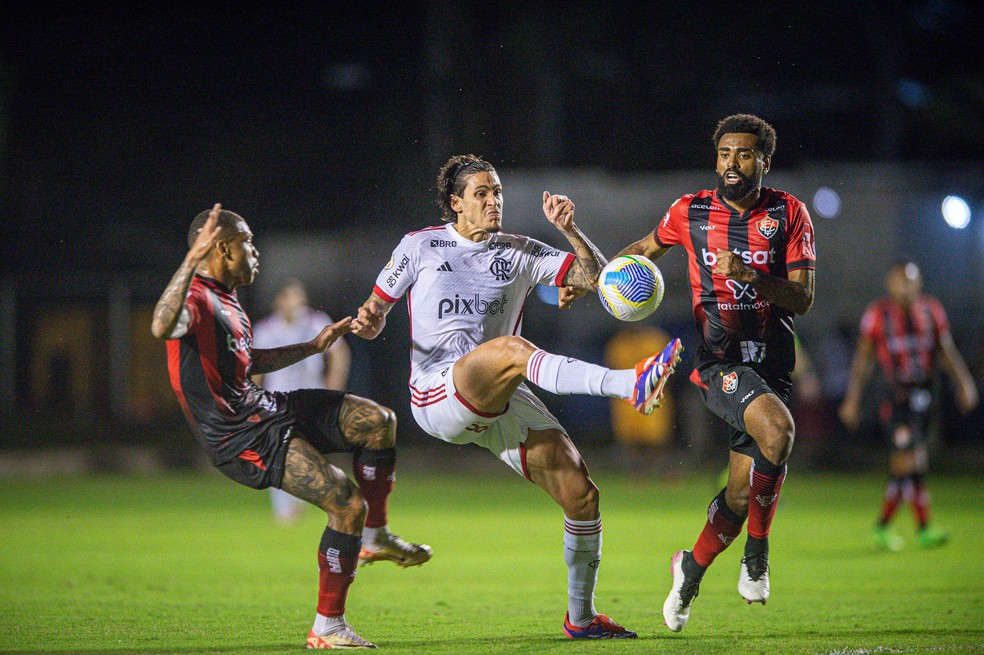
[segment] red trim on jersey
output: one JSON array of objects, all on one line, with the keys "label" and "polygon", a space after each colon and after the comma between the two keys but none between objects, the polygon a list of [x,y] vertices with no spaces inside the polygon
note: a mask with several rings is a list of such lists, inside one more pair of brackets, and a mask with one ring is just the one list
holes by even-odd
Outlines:
[{"label": "red trim on jersey", "polygon": [[392,303],[398,302],[398,299],[390,296],[385,292],[377,285],[374,285],[373,293],[379,297],[387,302]]},{"label": "red trim on jersey", "polygon": [[473,413],[484,418],[495,418],[504,414],[508,411],[508,403],[502,411],[497,413],[490,413],[481,411],[474,407],[456,390],[454,394],[455,398],[467,409]]},{"label": "red trim on jersey", "polygon": [[692,383],[704,389],[708,388],[706,384],[702,381],[696,368],[692,370],[689,378]]},{"label": "red trim on jersey", "polygon": [[252,450],[248,449],[241,452],[238,457],[243,460],[253,464],[266,472],[267,468],[259,454]]},{"label": "red trim on jersey", "polygon": [[445,225],[431,226],[424,228],[406,234],[406,236],[411,236],[420,233],[429,231],[442,230],[446,230],[446,223]]},{"label": "red trim on jersey", "polygon": [[428,390],[422,391],[418,389],[411,384],[408,384],[411,391],[411,403],[416,406],[422,407],[437,403],[443,400],[447,397],[446,389],[446,385],[442,385]]},{"label": "red trim on jersey", "polygon": [[575,258],[574,254],[568,253],[554,280],[554,286],[558,287],[562,286],[564,277],[572,265]]},{"label": "red trim on jersey", "polygon": [[181,360],[181,342],[177,339],[166,340],[166,348],[169,374],[171,385],[183,412],[189,423],[197,428],[197,423],[194,418],[185,396],[181,381],[180,358]]},{"label": "red trim on jersey", "polygon": [[528,300],[530,292],[532,291],[532,287],[529,287],[524,298],[522,306],[512,330],[512,335],[517,335],[519,331],[523,316],[525,312],[525,305]]},{"label": "red trim on jersey", "polygon": [[522,472],[525,478],[531,482],[533,482],[530,476],[527,464],[527,451],[525,443],[520,443],[520,456]]}]

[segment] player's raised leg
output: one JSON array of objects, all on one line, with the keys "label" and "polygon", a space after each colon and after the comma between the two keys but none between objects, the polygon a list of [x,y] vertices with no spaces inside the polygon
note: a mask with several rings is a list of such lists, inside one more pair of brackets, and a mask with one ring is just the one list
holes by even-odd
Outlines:
[{"label": "player's raised leg", "polygon": [[662,351],[640,362],[634,369],[616,370],[588,363],[574,358],[548,353],[521,337],[508,336],[494,339],[482,344],[456,362],[453,372],[456,389],[479,410],[493,413],[502,411],[520,384],[527,379],[546,391],[556,394],[580,394],[621,398],[632,403],[638,411],[648,414],[659,404],[666,381],[673,372],[683,350],[679,339],[675,339]]},{"label": "player's raised leg", "polygon": [[368,506],[359,560],[363,565],[379,561],[391,561],[402,567],[422,565],[432,557],[432,551],[429,545],[410,543],[390,532],[388,524],[388,498],[394,487],[396,471],[396,434],[397,420],[394,411],[368,399],[347,393],[339,409],[338,426],[346,442],[357,447],[353,455],[353,473]]},{"label": "player's raised leg", "polygon": [[322,454],[303,438],[294,438],[290,442],[286,456],[284,476],[280,487],[287,492],[320,507],[328,514],[328,524],[323,533],[318,550],[319,590],[316,617],[307,639],[307,648],[376,648],[373,644],[359,636],[346,621],[344,612],[349,587],[354,580],[361,541],[361,535],[366,513],[366,504],[359,490],[340,469],[330,464]]},{"label": "player's raised leg", "polygon": [[599,614],[594,607],[594,594],[601,557],[602,539],[602,522],[599,510],[599,491],[589,476],[587,468],[573,443],[561,430],[530,430],[525,443],[527,469],[531,480],[546,491],[564,510],[564,556],[568,571],[568,610],[564,623],[564,634],[571,639],[637,638],[637,634],[624,628],[604,614]]}]

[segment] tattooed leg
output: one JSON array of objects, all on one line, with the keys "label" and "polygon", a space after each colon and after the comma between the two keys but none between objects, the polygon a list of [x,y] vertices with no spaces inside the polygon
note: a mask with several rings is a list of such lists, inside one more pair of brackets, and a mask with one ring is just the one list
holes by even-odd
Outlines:
[{"label": "tattooed leg", "polygon": [[366,516],[366,503],[360,490],[341,470],[333,465],[306,440],[296,437],[289,444],[285,462],[285,470],[281,488],[288,493],[322,508],[328,515],[328,526],[336,531],[356,535],[361,534]]},{"label": "tattooed leg", "polygon": [[371,400],[353,395],[347,394],[344,398],[339,414],[338,425],[345,439],[350,444],[372,450],[378,450],[395,447],[396,439],[396,416],[393,411]]}]

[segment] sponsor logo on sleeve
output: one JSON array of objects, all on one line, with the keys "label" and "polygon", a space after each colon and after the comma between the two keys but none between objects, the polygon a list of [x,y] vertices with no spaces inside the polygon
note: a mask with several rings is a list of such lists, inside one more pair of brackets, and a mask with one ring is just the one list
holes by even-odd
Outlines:
[{"label": "sponsor logo on sleeve", "polygon": [[[408,256],[404,255],[392,274],[390,274],[386,279],[386,284],[392,289],[406,270],[409,264],[409,260]],[[387,269],[393,268],[392,259],[390,263],[387,267]]]},{"label": "sponsor logo on sleeve", "polygon": [[551,248],[536,244],[533,248],[531,254],[532,257],[548,257],[557,256],[561,253],[559,250]]}]

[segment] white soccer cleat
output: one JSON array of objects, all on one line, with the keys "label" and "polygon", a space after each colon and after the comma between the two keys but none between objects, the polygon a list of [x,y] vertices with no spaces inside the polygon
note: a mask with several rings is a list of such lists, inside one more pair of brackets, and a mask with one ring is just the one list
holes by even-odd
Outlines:
[{"label": "white soccer cleat", "polygon": [[683,558],[690,551],[680,550],[671,558],[671,571],[673,578],[672,588],[664,603],[662,611],[665,625],[673,632],[681,632],[688,621],[692,600],[698,596],[700,580],[687,579],[682,567]]},{"label": "white soccer cleat", "polygon": [[312,628],[307,638],[306,648],[311,649],[375,649],[377,646],[361,637],[346,623],[340,630],[324,635],[320,635]]},{"label": "white soccer cleat", "polygon": [[391,561],[404,568],[423,564],[432,557],[432,550],[430,545],[410,543],[387,531],[382,539],[373,545],[365,544],[361,549],[359,556],[360,565],[364,566],[379,561]]},{"label": "white soccer cleat", "polygon": [[762,554],[760,555],[751,555],[743,557],[741,561],[738,590],[743,599],[749,604],[757,602],[765,604],[770,594],[768,555]]}]

